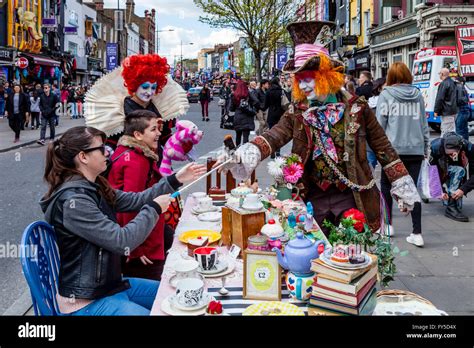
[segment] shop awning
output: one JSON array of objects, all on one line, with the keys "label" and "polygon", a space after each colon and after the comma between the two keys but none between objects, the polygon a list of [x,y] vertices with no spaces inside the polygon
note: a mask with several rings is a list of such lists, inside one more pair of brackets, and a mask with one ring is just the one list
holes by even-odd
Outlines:
[{"label": "shop awning", "polygon": [[31,59],[33,60],[35,64],[39,65],[56,67],[60,67],[61,63],[57,61],[50,58],[45,57],[32,54],[28,54],[22,53],[21,55]]}]

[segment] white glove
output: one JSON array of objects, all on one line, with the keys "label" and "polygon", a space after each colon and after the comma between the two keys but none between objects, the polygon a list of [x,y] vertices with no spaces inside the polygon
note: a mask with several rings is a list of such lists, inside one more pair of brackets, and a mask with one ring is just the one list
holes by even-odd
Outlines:
[{"label": "white glove", "polygon": [[261,158],[261,154],[259,149],[255,145],[250,143],[246,143],[240,147],[232,154],[226,152],[217,157],[217,163],[213,166],[215,167],[229,159],[232,155],[232,161],[225,165],[219,171],[225,173],[230,170],[234,178],[239,181],[244,181],[248,179],[251,175],[254,170],[260,162]]},{"label": "white glove", "polygon": [[410,175],[406,175],[396,180],[392,184],[391,195],[397,200],[398,206],[401,211],[413,211],[415,202],[422,202],[418,192],[413,180]]}]

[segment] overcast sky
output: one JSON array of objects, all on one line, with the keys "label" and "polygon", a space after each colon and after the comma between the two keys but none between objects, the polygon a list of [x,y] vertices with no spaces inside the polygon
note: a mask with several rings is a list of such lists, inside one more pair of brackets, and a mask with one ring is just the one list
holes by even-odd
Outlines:
[{"label": "overcast sky", "polygon": [[[213,28],[199,21],[199,15],[202,15],[201,10],[195,6],[193,0],[135,0],[135,14],[143,16],[146,9],[150,10],[154,7],[157,13],[157,20],[158,30],[174,29],[174,31],[167,31],[158,33],[160,41],[159,54],[165,56],[172,65],[175,56],[178,60],[181,53],[181,40],[183,43],[183,54],[184,58],[196,58],[199,50],[203,48],[208,48],[220,43],[225,44],[231,43],[237,40],[238,36],[235,31],[227,29]],[[117,8],[117,0],[104,0],[106,7]],[[119,0],[120,4],[120,8],[125,8],[126,0]],[[185,45],[192,42],[194,45]]]}]

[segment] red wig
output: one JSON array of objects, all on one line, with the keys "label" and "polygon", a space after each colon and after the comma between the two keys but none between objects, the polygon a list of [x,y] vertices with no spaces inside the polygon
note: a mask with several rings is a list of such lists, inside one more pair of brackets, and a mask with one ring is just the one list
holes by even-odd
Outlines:
[{"label": "red wig", "polygon": [[243,80],[238,80],[233,96],[235,105],[239,105],[241,100],[249,97],[249,92],[248,88],[246,84]]},{"label": "red wig", "polygon": [[130,95],[134,94],[140,85],[148,81],[152,83],[157,83],[157,87],[156,94],[160,93],[168,81],[166,77],[170,69],[168,64],[166,58],[163,58],[156,54],[148,54],[146,55],[134,55],[126,58],[123,63],[122,77],[124,78],[125,84]]}]

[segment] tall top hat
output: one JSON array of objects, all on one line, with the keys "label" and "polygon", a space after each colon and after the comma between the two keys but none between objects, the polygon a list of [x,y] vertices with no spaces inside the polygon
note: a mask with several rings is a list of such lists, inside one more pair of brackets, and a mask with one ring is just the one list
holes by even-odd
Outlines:
[{"label": "tall top hat", "polygon": [[292,39],[295,47],[294,59],[289,59],[282,69],[284,73],[296,73],[305,70],[317,70],[319,67],[320,59],[319,55],[324,55],[328,57],[334,67],[344,66],[344,64],[338,60],[333,59],[329,54],[327,47],[333,39],[333,31],[336,23],[327,21],[304,21],[291,23],[286,27]]}]

